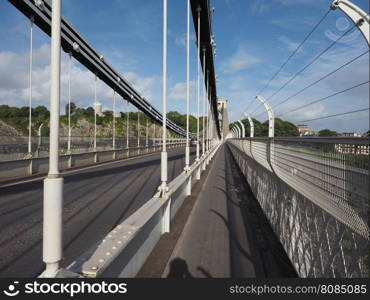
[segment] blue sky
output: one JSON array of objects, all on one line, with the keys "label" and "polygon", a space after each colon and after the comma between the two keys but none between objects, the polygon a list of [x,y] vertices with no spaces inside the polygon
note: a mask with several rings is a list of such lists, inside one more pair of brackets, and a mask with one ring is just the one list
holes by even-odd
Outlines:
[{"label": "blue sky", "polygon": [[[212,0],[215,11],[213,17],[213,28],[217,45],[216,72],[219,78],[218,87],[218,97],[229,99],[230,118],[233,122],[241,117],[241,113],[248,107],[249,112],[262,121],[267,120],[262,108],[253,98],[329,8],[331,1],[324,0]],[[162,0],[111,0],[107,1],[91,0],[63,0],[63,16],[120,72],[157,107],[161,109],[162,38]],[[29,21],[7,1],[3,0],[0,4],[0,95],[0,104],[27,106],[28,89]],[[185,98],[186,58],[185,54],[186,0],[169,0],[168,74],[169,78],[169,109],[185,112]],[[363,38],[357,31],[346,37],[269,101],[273,107],[291,95],[355,57],[367,51],[368,47]],[[329,44],[352,25],[340,11],[331,11],[326,19],[278,76],[263,93],[263,97],[268,97]],[[360,59],[275,109],[276,116],[307,103],[369,80],[369,57],[368,53]],[[365,85],[350,91],[282,117],[295,123],[316,117],[369,107],[369,86]],[[49,87],[50,38],[35,27],[34,36],[34,105],[48,105]],[[72,99],[81,106],[93,105],[93,76],[77,62],[73,60],[72,79]],[[369,127],[369,113],[365,112],[326,120],[308,122],[309,126],[314,129],[330,128],[335,130],[365,132]],[[191,113],[196,114],[196,67],[197,61],[193,30],[192,26],[191,57]],[[99,82],[98,89],[98,99],[106,110],[111,108],[113,92]],[[62,62],[62,95],[63,107],[66,102],[68,57],[63,53]],[[369,12],[368,0],[354,0],[353,2]],[[118,109],[124,110],[126,106],[121,103]]]}]

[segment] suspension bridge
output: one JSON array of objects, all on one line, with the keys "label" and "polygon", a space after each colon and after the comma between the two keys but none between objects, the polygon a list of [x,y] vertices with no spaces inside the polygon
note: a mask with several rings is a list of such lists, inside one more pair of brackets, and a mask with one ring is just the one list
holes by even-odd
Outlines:
[{"label": "suspension bridge", "polygon": [[[219,98],[217,90],[218,82],[215,65],[216,45],[212,24],[214,11],[209,0],[187,0],[186,39],[186,127],[167,119],[167,36],[167,0],[163,0],[163,48],[162,107],[156,107],[107,61],[62,15],[61,0],[9,0],[13,7],[30,20],[29,101],[28,136],[22,140],[16,137],[9,143],[9,159],[0,161],[0,277],[76,278],[81,277],[173,277],[177,278],[212,277],[264,278],[271,277],[369,277],[369,157],[370,145],[368,137],[285,137],[276,135],[276,118],[293,113],[360,87],[368,86],[368,79],[287,110],[282,106],[319,83],[369,54],[369,15],[350,1],[335,0],[253,99],[248,100],[239,120],[230,123],[229,108],[233,101]],[[35,25],[51,38],[50,91],[50,135],[42,142],[41,125],[39,137],[32,137],[32,70],[33,30]],[[71,118],[71,62],[73,58],[94,75],[94,126],[89,139],[73,136]],[[339,10],[352,22],[352,26],[267,95],[279,75],[299,52],[333,10]],[[278,99],[279,93],[347,36],[356,31],[360,32],[367,50],[308,82],[298,91]],[[103,82],[112,91],[112,138],[103,139],[98,136],[97,82]],[[190,60],[191,26],[195,33],[197,65],[196,91],[197,113],[196,132],[190,132]],[[66,136],[60,136],[61,76],[61,51],[68,53],[68,131]],[[123,102],[126,106],[124,136],[117,136],[116,106]],[[303,123],[369,111],[369,106],[354,110],[327,114],[299,122]],[[266,137],[256,136],[255,118],[262,115],[267,116]],[[11,156],[20,143],[25,143],[22,157]],[[130,117],[130,106],[141,112],[134,121]],[[140,116],[145,116],[146,124],[141,126]],[[134,123],[136,127],[135,133],[128,127]]]}]

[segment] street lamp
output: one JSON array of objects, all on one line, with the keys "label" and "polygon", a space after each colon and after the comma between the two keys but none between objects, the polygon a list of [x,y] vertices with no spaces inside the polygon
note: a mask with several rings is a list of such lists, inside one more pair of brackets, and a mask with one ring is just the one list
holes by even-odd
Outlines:
[{"label": "street lamp", "polygon": [[28,142],[28,157],[32,157],[32,141],[31,143],[32,136],[31,138],[32,130],[32,78],[33,58],[33,32],[34,20],[33,15],[30,19],[30,51],[29,72],[29,115]]},{"label": "street lamp", "polygon": [[[162,116],[163,114],[162,121],[162,141],[161,164],[161,184],[160,189],[162,198],[166,194],[168,189],[167,184],[167,168],[168,158],[166,148],[166,122],[167,116],[166,118],[167,102],[167,0],[163,0],[163,89],[162,94],[163,109]],[[169,224],[165,224],[168,225],[166,229],[168,230]]]},{"label": "street lamp", "polygon": [[201,9],[199,5],[197,8],[197,19],[198,39],[198,47],[197,68],[197,110],[198,108],[197,114],[198,112],[197,119],[197,135],[196,154],[196,161],[199,161],[200,149],[200,140],[199,142],[200,134],[199,122],[200,114],[200,35],[200,17]]},{"label": "street lamp", "polygon": [[52,0],[52,7],[51,30],[51,70],[50,125],[49,171],[47,177],[44,181],[43,206],[44,210],[43,215],[43,260],[46,264],[46,268],[41,277],[55,277],[59,269],[59,264],[63,256],[62,230],[63,192],[63,178],[59,171],[59,134],[60,122],[59,118],[60,112],[60,82],[61,28],[61,0]]},{"label": "street lamp", "polygon": [[185,159],[185,166],[184,170],[187,171],[191,170],[190,169],[190,155],[189,134],[189,114],[190,92],[190,0],[187,0],[187,49],[186,70],[186,123],[186,138]]}]

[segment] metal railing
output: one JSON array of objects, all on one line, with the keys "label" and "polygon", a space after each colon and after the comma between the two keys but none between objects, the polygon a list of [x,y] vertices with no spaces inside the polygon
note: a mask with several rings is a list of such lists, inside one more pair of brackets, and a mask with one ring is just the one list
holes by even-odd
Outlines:
[{"label": "metal railing", "polygon": [[[28,154],[28,136],[0,136],[0,161],[21,160],[29,157]],[[71,144],[70,153],[75,154],[91,152],[94,152],[94,138],[87,136],[71,136]],[[44,136],[40,137],[32,137],[31,141],[32,155],[35,158],[48,157],[49,153],[49,136]],[[107,137],[105,138],[97,138],[96,151],[101,151],[114,150],[113,148],[112,137]],[[68,136],[61,136],[59,142],[59,146],[60,155],[68,154]],[[148,138],[148,142],[145,137],[140,137],[140,147],[159,145],[161,141],[158,139]],[[117,150],[127,148],[127,141],[126,137],[115,137],[115,147]],[[138,142],[137,137],[131,137],[129,140],[129,148],[138,148]],[[184,139],[174,139],[169,139],[169,143],[172,141],[177,143]]]},{"label": "metal railing", "polygon": [[199,180],[219,148],[221,143],[214,142],[212,147],[201,156],[199,160],[194,162],[190,167],[188,171],[184,171],[178,176],[168,183],[168,191],[163,197],[159,191],[141,207],[106,235],[103,239],[99,241],[79,257],[67,268],[68,272],[61,271],[57,276],[68,277],[82,276],[83,277],[135,277],[157,243],[163,234],[170,231],[170,221],[175,217],[177,212],[187,197],[191,195],[194,184]]},{"label": "metal railing", "polygon": [[369,182],[369,156],[370,144],[368,138],[315,138],[263,138],[229,139],[228,143],[252,190],[270,221],[298,272],[302,277],[367,277],[369,273]]},{"label": "metal railing", "polygon": [[[140,141],[140,147],[137,143],[137,139],[130,139],[129,144],[129,148],[126,148],[126,139],[116,139],[116,149],[112,148],[111,139],[107,138],[102,139],[98,139],[97,148],[94,150],[91,143],[92,139],[84,137],[80,137],[73,140],[75,147],[71,147],[70,153],[67,152],[67,139],[61,138],[60,149],[59,170],[65,170],[76,167],[82,167],[101,162],[105,162],[132,157],[144,154],[161,151],[161,140],[148,140],[148,145],[145,140]],[[0,182],[18,179],[35,174],[46,174],[49,166],[48,148],[49,146],[48,139],[44,140],[43,148],[39,147],[39,151],[32,153],[32,156],[27,156],[27,153],[21,152],[24,146],[27,152],[27,145],[15,143],[22,137],[12,137],[14,143],[7,146],[14,151],[9,154],[13,154],[12,160],[0,160]],[[185,139],[170,139],[167,141],[169,149],[179,147],[185,146]]]}]

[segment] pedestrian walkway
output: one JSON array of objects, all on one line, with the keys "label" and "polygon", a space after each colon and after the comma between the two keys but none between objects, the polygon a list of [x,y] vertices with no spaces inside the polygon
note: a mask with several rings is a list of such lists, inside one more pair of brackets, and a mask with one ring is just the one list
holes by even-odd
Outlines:
[{"label": "pedestrian walkway", "polygon": [[275,277],[295,277],[296,275],[281,245],[278,241],[261,209],[234,160],[227,146],[223,145],[218,151],[211,168],[183,230],[161,275],[163,277],[177,277],[182,278],[197,277],[252,278]]}]

